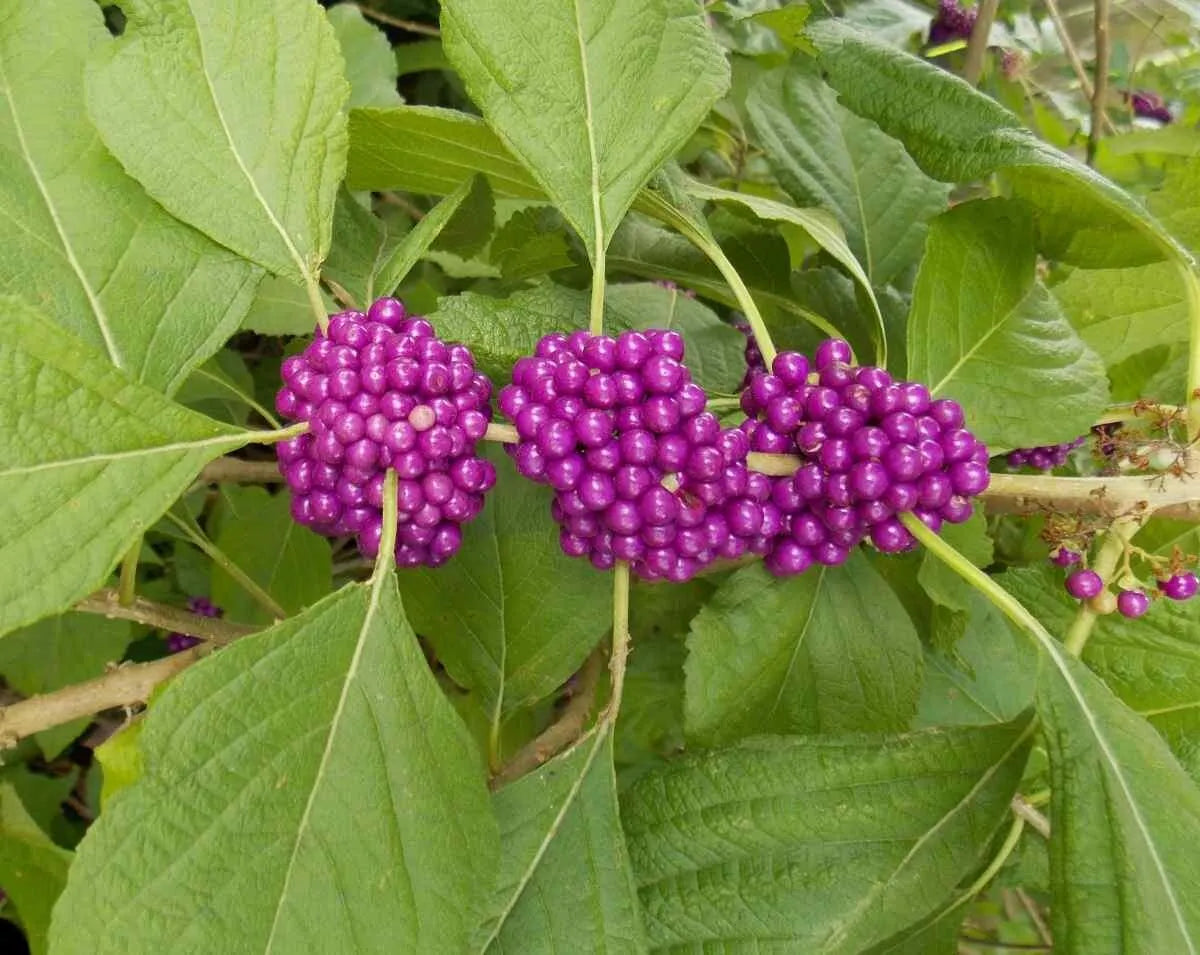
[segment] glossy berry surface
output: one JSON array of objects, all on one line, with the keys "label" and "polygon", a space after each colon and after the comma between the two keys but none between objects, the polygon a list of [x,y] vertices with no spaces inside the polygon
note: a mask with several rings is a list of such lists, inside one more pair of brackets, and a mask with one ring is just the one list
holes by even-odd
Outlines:
[{"label": "glossy berry surface", "polygon": [[494,465],[474,453],[489,424],[491,382],[477,370],[467,347],[443,342],[426,319],[409,316],[400,301],[386,297],[373,303],[367,313],[345,312],[331,317],[326,334],[319,331],[305,351],[282,362],[283,386],[276,396],[276,409],[288,420],[309,422],[310,432],[276,445],[280,470],[292,494],[292,515],[300,523],[326,536],[355,535],[362,554],[374,558],[381,540],[384,479],[388,468],[397,472],[398,525],[395,558],[399,566],[440,565],[451,557],[461,545],[461,526],[480,513],[485,493],[495,484]]},{"label": "glossy berry surface", "polygon": [[742,395],[742,407],[747,416],[742,425],[752,452],[798,455],[801,465],[793,476],[774,479],[785,526],[765,564],[775,574],[789,574],[806,559],[825,564],[842,563],[857,544],[868,538],[881,552],[899,552],[915,546],[915,540],[899,519],[900,513],[911,512],[936,533],[944,522],[961,523],[972,513],[971,499],[985,490],[990,480],[987,448],[965,429],[962,407],[948,399],[935,400],[921,383],[898,381],[881,368],[851,365],[852,352],[846,342],[832,338],[817,346],[812,364],[798,352],[779,352],[770,373],[755,374]]},{"label": "glossy berry surface", "polygon": [[1013,450],[1007,455],[1006,460],[1009,467],[1016,468],[1028,466],[1039,470],[1048,471],[1063,466],[1069,458],[1071,452],[1084,444],[1088,436],[1082,436],[1068,443]]},{"label": "glossy berry surface", "polygon": [[1080,562],[1082,555],[1078,552],[1065,547],[1059,547],[1051,556],[1051,560],[1056,566],[1064,567],[1071,566]]},{"label": "glossy berry surface", "polygon": [[515,426],[519,441],[508,449],[521,475],[555,489],[551,513],[560,526],[560,544],[566,554],[587,558],[601,570],[623,560],[642,579],[684,581],[715,559],[766,553],[781,524],[779,506],[771,499],[771,479],[746,469],[747,439],[739,430],[722,430],[716,417],[705,410],[706,398],[683,362],[684,342],[676,331],[626,331],[615,337],[554,333],[540,340],[534,354],[516,362],[512,383],[500,392],[499,409]]},{"label": "glossy berry surface", "polygon": [[[211,603],[207,598],[196,596],[188,599],[187,608],[191,613],[205,617],[218,618],[223,616],[223,609]],[[176,653],[190,648],[202,642],[199,638],[178,632],[170,632],[166,638],[167,648],[170,653]]]},{"label": "glossy berry surface", "polygon": [[957,39],[969,39],[977,16],[977,7],[965,7],[957,0],[940,0],[937,11],[930,25],[928,38],[931,45],[938,45]]},{"label": "glossy berry surface", "polygon": [[1124,616],[1128,618],[1139,618],[1147,612],[1150,602],[1146,594],[1139,590],[1122,590],[1117,598],[1117,609]]},{"label": "glossy berry surface", "polygon": [[742,333],[746,339],[744,355],[747,368],[742,384],[742,388],[747,387],[751,378],[755,373],[766,371],[765,362],[755,339],[749,322],[740,320],[734,323],[734,327]]},{"label": "glossy berry surface", "polygon": [[1195,574],[1189,572],[1180,574],[1176,574],[1165,580],[1159,582],[1160,592],[1169,599],[1180,601],[1191,599],[1197,593],[1198,585],[1198,580]]},{"label": "glossy berry surface", "polygon": [[1077,599],[1086,599],[1094,597],[1100,593],[1104,587],[1102,579],[1094,570],[1081,569],[1074,572],[1067,577],[1065,585],[1067,592]]}]

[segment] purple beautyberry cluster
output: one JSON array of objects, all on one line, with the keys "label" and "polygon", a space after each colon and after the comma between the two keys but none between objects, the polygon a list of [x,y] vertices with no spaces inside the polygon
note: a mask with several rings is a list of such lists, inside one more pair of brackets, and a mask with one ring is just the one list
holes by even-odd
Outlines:
[{"label": "purple beautyberry cluster", "polygon": [[964,8],[958,0],[939,0],[938,10],[930,24],[928,41],[930,45],[938,45],[958,39],[969,39],[978,15],[976,7]]},{"label": "purple beautyberry cluster", "polygon": [[1170,124],[1173,120],[1173,115],[1161,96],[1155,93],[1146,91],[1139,91],[1134,93],[1129,97],[1132,109],[1136,116],[1155,120],[1163,124]]},{"label": "purple beautyberry cluster", "polygon": [[746,343],[744,355],[747,368],[741,387],[745,389],[756,372],[766,372],[765,363],[749,322],[742,320],[734,322],[734,327],[746,337]]},{"label": "purple beautyberry cluster", "polygon": [[[1106,584],[1098,573],[1090,569],[1078,569],[1069,574],[1065,582],[1065,590],[1076,599],[1096,601],[1105,594]],[[1157,581],[1157,588],[1162,597],[1176,601],[1186,601],[1195,596],[1200,586],[1200,581],[1193,572],[1182,571]],[[1151,599],[1142,589],[1130,587],[1121,590],[1116,596],[1115,609],[1124,616],[1132,619],[1141,617],[1149,610]],[[1070,566],[1080,562],[1082,557],[1079,553],[1065,548],[1059,548],[1051,557],[1052,561],[1060,566]],[[1106,611],[1111,612],[1111,604]]]},{"label": "purple beautyberry cluster", "polygon": [[514,423],[519,440],[508,448],[521,475],[554,488],[552,516],[560,526],[560,544],[569,556],[587,556],[598,569],[612,568],[616,561],[628,562],[633,572],[645,579],[686,580],[717,558],[737,558],[748,552],[764,554],[781,528],[780,515],[770,500],[771,479],[746,469],[747,437],[737,429],[722,430],[716,416],[705,410],[706,396],[683,363],[684,341],[676,331],[626,331],[616,337],[554,333],[541,338],[533,355],[520,359],[513,368],[513,382],[499,393],[499,410]]},{"label": "purple beautyberry cluster", "polygon": [[1045,471],[1053,470],[1065,464],[1071,452],[1084,444],[1089,436],[1083,435],[1070,442],[1047,446],[1017,449],[1008,454],[1006,460],[1009,467],[1016,468],[1026,466]]},{"label": "purple beautyberry cluster", "polygon": [[[186,606],[191,613],[210,618],[219,618],[223,616],[223,609],[213,604],[206,598],[197,596],[188,598]],[[167,648],[170,653],[176,653],[190,648],[199,644],[202,640],[193,636],[177,632],[170,632],[166,638]]]},{"label": "purple beautyberry cluster", "polygon": [[894,380],[885,370],[870,366],[850,366],[851,350],[844,340],[826,340],[816,349],[813,375],[806,357],[796,352],[779,352],[771,373],[756,374],[741,399],[747,419],[742,426],[754,452],[798,454],[804,462],[792,477],[775,480],[771,499],[783,513],[786,527],[767,557],[767,567],[778,575],[799,574],[814,562],[832,566],[846,561],[851,549],[867,537],[883,552],[900,552],[916,543],[897,515],[910,511],[935,532],[946,521],[959,524],[972,514],[971,498],[985,490],[989,482],[987,449],[964,425],[962,407],[949,399],[934,400],[925,385]]},{"label": "purple beautyberry cluster", "polygon": [[288,420],[310,422],[310,432],[277,444],[279,467],[292,493],[292,517],[325,536],[356,535],[360,552],[374,558],[381,542],[384,478],[389,467],[397,473],[398,528],[395,558],[398,566],[441,565],[459,549],[462,526],[481,511],[485,494],[495,483],[494,465],[474,453],[489,424],[491,382],[477,370],[468,347],[442,342],[426,319],[408,316],[402,302],[386,297],[373,303],[366,314],[349,310],[332,317],[325,333],[319,332],[302,354],[283,361],[284,386],[276,396],[276,409]]}]

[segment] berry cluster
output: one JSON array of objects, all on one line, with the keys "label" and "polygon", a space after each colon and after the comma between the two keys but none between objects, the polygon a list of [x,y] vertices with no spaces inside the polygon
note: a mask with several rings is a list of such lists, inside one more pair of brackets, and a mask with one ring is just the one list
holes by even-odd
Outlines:
[{"label": "berry cluster", "polygon": [[1134,114],[1139,117],[1152,119],[1164,124],[1170,124],[1173,120],[1173,115],[1161,96],[1155,93],[1146,91],[1137,91],[1128,97]]},{"label": "berry cluster", "polygon": [[1089,436],[1083,435],[1068,443],[1013,450],[1008,454],[1006,460],[1010,468],[1017,468],[1026,466],[1045,471],[1052,470],[1065,464],[1071,452],[1085,443]]},{"label": "berry cluster", "polygon": [[[1107,593],[1105,582],[1096,571],[1089,569],[1077,569],[1067,577],[1065,586],[1068,593],[1078,599],[1098,603],[1106,596],[1110,602],[1113,598]],[[1200,582],[1195,574],[1190,572],[1181,572],[1157,581],[1158,592],[1165,598],[1177,601],[1186,601],[1195,596]],[[1143,590],[1131,587],[1122,589],[1116,596],[1115,609],[1128,618],[1138,618],[1146,613],[1150,605],[1150,598]],[[1051,558],[1057,563],[1068,566],[1079,561],[1081,557],[1078,553],[1067,551],[1065,558],[1061,549]],[[1112,607],[1105,608],[1101,605],[1098,609],[1111,611]]]},{"label": "berry cluster", "polygon": [[939,0],[938,10],[930,24],[928,41],[930,45],[939,45],[957,39],[969,39],[977,17],[976,7],[964,8],[958,0]]},{"label": "berry cluster", "polygon": [[475,455],[476,442],[484,436],[490,417],[491,382],[477,370],[468,347],[441,342],[426,319],[408,316],[401,302],[386,297],[373,303],[366,314],[350,311],[333,316],[325,333],[319,332],[302,354],[283,361],[283,387],[276,396],[276,409],[288,420],[309,422],[310,432],[277,444],[279,467],[292,493],[292,514],[297,521],[326,536],[356,535],[360,552],[374,558],[381,540],[384,478],[389,467],[397,473],[398,530],[395,557],[399,566],[441,565],[459,549],[462,524],[472,520],[483,507],[483,496],[496,482],[493,464]]},{"label": "berry cluster", "polygon": [[747,419],[742,426],[754,452],[798,454],[804,463],[792,477],[776,480],[771,499],[785,516],[785,531],[773,545],[766,564],[776,574],[799,574],[815,561],[827,565],[842,564],[852,548],[868,536],[881,552],[899,552],[916,543],[897,515],[910,511],[935,532],[943,522],[964,522],[973,511],[970,498],[982,492],[989,483],[987,448],[965,429],[961,407],[948,399],[934,400],[922,384],[896,381],[880,367],[850,365],[851,350],[845,341],[827,339],[816,349],[813,375],[805,355],[784,351],[776,357],[771,374],[755,374],[741,400]]},{"label": "berry cluster", "polygon": [[[211,603],[206,597],[190,597],[187,601],[187,608],[191,613],[210,618],[218,618],[223,616],[223,609]],[[178,632],[172,632],[167,635],[166,641],[168,652],[175,653],[191,648],[202,642],[199,638]]]},{"label": "berry cluster", "polygon": [[647,579],[686,580],[717,557],[736,558],[748,552],[764,554],[781,528],[779,511],[771,502],[771,480],[746,468],[747,439],[738,429],[722,430],[716,416],[705,410],[706,396],[683,363],[684,342],[676,331],[625,331],[616,337],[554,333],[540,340],[533,355],[519,360],[513,370],[513,383],[500,391],[499,408],[514,423],[519,441],[508,449],[522,475],[555,489],[552,515],[559,524],[561,548],[571,556],[586,556],[601,570],[625,560],[636,574]]}]

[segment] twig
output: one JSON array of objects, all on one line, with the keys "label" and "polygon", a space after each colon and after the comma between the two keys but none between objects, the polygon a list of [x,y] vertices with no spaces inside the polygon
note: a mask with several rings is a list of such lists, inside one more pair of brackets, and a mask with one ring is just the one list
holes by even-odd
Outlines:
[{"label": "twig", "polygon": [[1095,0],[1094,28],[1095,48],[1094,90],[1091,100],[1091,119],[1087,149],[1087,162],[1089,166],[1094,163],[1100,142],[1103,122],[1106,116],[1105,99],[1107,95],[1110,45],[1109,40],[1109,0]]},{"label": "twig", "polygon": [[1033,923],[1043,944],[1052,947],[1053,937],[1050,930],[1038,905],[1022,887],[1016,887],[1013,891],[1021,905]]},{"label": "twig", "polygon": [[0,708],[0,750],[14,746],[22,739],[52,727],[106,710],[143,703],[158,685],[182,671],[211,651],[205,644],[152,662],[122,666],[88,682],[72,685],[45,695],[35,696],[14,704]]},{"label": "twig", "polygon": [[973,86],[977,86],[981,77],[991,29],[997,12],[999,0],[981,0],[978,9],[978,13],[968,42],[962,77]]},{"label": "twig", "polygon": [[107,588],[93,593],[75,605],[74,610],[102,615],[111,619],[124,619],[149,625],[161,629],[197,637],[215,645],[224,645],[255,631],[257,628],[191,613],[183,609],[138,598],[128,607],[120,604],[118,591]]},{"label": "twig", "polygon": [[405,19],[397,18],[383,12],[359,4],[359,9],[364,16],[377,21],[412,33],[434,37],[441,37],[440,30],[427,24]]},{"label": "twig", "polygon": [[198,480],[203,483],[282,483],[283,479],[275,461],[253,461],[232,457],[222,457],[211,462],[203,468]]},{"label": "twig", "polygon": [[498,789],[533,771],[563,750],[578,738],[594,705],[600,674],[603,668],[603,654],[598,650],[591,654],[580,671],[576,690],[558,720],[518,751],[499,771],[490,782],[492,790]]},{"label": "twig", "polygon": [[[1093,87],[1081,58],[1068,32],[1055,0],[1044,0],[1046,8],[1069,63],[1079,82],[1081,90],[1086,98],[1091,101],[1094,95]],[[1105,112],[1102,120],[1106,133],[1111,134],[1115,133],[1115,128]]]},{"label": "twig", "polygon": [[1051,832],[1049,822],[1046,817],[1023,797],[1019,793],[1011,799],[1010,807],[1013,813],[1021,818],[1044,838],[1049,839]]}]

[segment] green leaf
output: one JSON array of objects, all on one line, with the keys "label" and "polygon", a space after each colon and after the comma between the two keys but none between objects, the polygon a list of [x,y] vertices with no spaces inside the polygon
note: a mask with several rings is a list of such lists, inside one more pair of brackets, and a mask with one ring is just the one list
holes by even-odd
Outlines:
[{"label": "green leaf", "polygon": [[61,327],[99,349],[132,378],[169,393],[233,332],[248,306],[261,272],[165,213],[104,149],[84,111],[84,63],[91,53],[102,53],[113,43],[97,5],[86,0],[63,0],[51,17],[37,0],[4,0],[0,34],[0,209],[0,239],[6,251],[0,259],[0,293],[18,293],[35,302]]},{"label": "green leaf", "polygon": [[932,221],[925,259],[916,279],[909,330],[908,375],[927,384],[935,395],[954,398],[963,405],[969,427],[983,441],[1003,447],[1031,447],[1069,441],[1087,430],[1108,401],[1108,386],[1102,362],[1080,339],[1037,278],[1032,219],[1023,203],[996,199],[964,203]]},{"label": "green leaf", "polygon": [[[976,591],[930,553],[924,552],[917,580],[935,602],[954,610],[963,611],[968,610]],[[994,555],[993,543],[988,533],[986,518],[983,509],[977,508],[966,523],[946,525],[940,533],[943,538],[978,567],[987,567],[992,563]]]},{"label": "green leaf", "polygon": [[884,132],[900,140],[914,160],[929,175],[945,182],[970,181],[1003,170],[1017,194],[1037,206],[1039,247],[1046,255],[1084,267],[1103,268],[1139,265],[1171,257],[1186,262],[1191,257],[1136,200],[1092,170],[1040,141],[1015,115],[946,70],[896,49],[836,20],[826,19],[808,28],[808,37],[819,50],[819,66],[846,108],[879,124]]},{"label": "green leaf", "polygon": [[1050,648],[1053,666],[1044,668],[1037,694],[1038,712],[1046,724],[1052,788],[1051,825],[1055,837],[1051,842],[1052,913],[1056,949],[1080,955],[1126,952],[1194,952],[1200,949],[1200,874],[1193,849],[1200,838],[1200,791],[1150,726],[1120,702],[1094,674],[1059,648]]},{"label": "green leaf", "polygon": [[462,549],[444,568],[407,570],[400,575],[400,584],[414,627],[432,643],[439,660],[458,684],[477,691],[496,721],[516,708],[532,705],[555,691],[583,662],[606,630],[612,591],[607,576],[596,572],[587,562],[565,556],[558,544],[558,527],[548,518],[552,492],[520,477],[504,455],[493,449],[489,455],[497,466],[498,480],[481,515],[465,528]]},{"label": "green leaf", "polygon": [[45,955],[48,951],[47,935],[51,918],[51,911],[66,881],[73,854],[54,844],[29,816],[12,784],[0,783],[0,883],[17,908],[33,955]]},{"label": "green leaf", "polygon": [[333,205],[346,157],[346,118],[343,108],[349,92],[337,38],[320,6],[286,0],[155,0],[130,0],[121,6],[128,19],[122,36],[91,64],[87,88],[89,112],[107,146],[156,201],[173,214],[249,260],[315,290],[317,271],[329,247]]},{"label": "green leaf", "polygon": [[977,870],[989,841],[1006,818],[1029,751],[1030,720],[1016,723],[878,737],[759,737],[727,749],[687,755],[639,779],[622,798],[622,814],[651,950],[772,951],[857,954],[941,908],[962,880]]},{"label": "green leaf", "polygon": [[61,611],[103,583],[130,546],[188,486],[206,462],[254,440],[254,433],[223,425],[176,405],[151,389],[130,380],[98,352],[70,337],[15,299],[0,299],[4,335],[0,340],[0,376],[5,381],[0,400],[0,633]]},{"label": "green leaf", "polygon": [[531,354],[540,338],[553,331],[566,331],[587,326],[588,303],[587,294],[544,283],[501,300],[471,292],[440,299],[438,309],[428,317],[444,340],[462,342],[472,347],[479,368],[499,383],[509,379],[513,365],[520,357]]},{"label": "green leaf", "polygon": [[861,555],[853,556],[844,570],[820,567],[794,578],[774,578],[759,564],[741,569],[725,582],[692,622],[686,671],[686,726],[690,736],[711,746],[756,733],[824,733],[905,729],[916,711],[922,673],[921,648],[917,633],[897,597]]},{"label": "green leaf", "polygon": [[1135,268],[1074,270],[1062,281],[1049,289],[1064,312],[1083,339],[1107,364],[1115,363],[1146,348],[1148,344],[1166,344],[1187,341],[1189,336],[1188,305],[1178,270],[1172,263],[1161,262]]},{"label": "green leaf", "polygon": [[50,935],[57,950],[123,953],[161,950],[284,953],[302,951],[463,951],[486,906],[498,855],[496,826],[489,810],[482,766],[468,734],[437,686],[404,614],[391,570],[381,568],[368,584],[349,585],[297,617],[234,644],[181,674],[151,709],[142,732],[144,777],[114,798],[82,843]]},{"label": "green leaf", "polygon": [[500,268],[505,279],[513,281],[531,278],[575,265],[567,239],[562,233],[563,223],[561,215],[551,206],[535,206],[515,212],[494,235],[489,251],[489,259]]},{"label": "green leaf", "polygon": [[[456,205],[444,224],[439,227],[433,242],[434,248],[468,259],[475,257],[488,243],[495,224],[496,214],[494,198],[486,177],[477,174],[470,183],[470,187],[461,203]],[[415,228],[415,232],[440,206],[431,211]]]},{"label": "green leaf", "polygon": [[[8,685],[26,696],[38,695],[103,675],[108,666],[120,661],[133,635],[127,621],[109,620],[93,614],[70,613],[49,618],[11,633],[0,639],[0,671]],[[90,718],[84,717],[38,733],[35,737],[46,759],[53,759],[90,724]]]},{"label": "green leaf", "polygon": [[[268,275],[261,283],[247,313],[242,321],[241,329],[271,336],[295,336],[312,334],[316,323],[309,300],[303,288],[290,279]],[[327,311],[334,311],[332,300],[323,295]]]},{"label": "green leaf", "polygon": [[708,392],[735,394],[745,374],[745,337],[736,329],[722,320],[708,307],[674,289],[668,289],[646,283],[610,286],[607,294],[606,328],[610,335],[626,329],[674,329],[684,337],[687,365],[695,381]]},{"label": "green leaf", "polygon": [[102,780],[100,796],[101,809],[106,811],[112,798],[119,792],[127,788],[140,779],[144,772],[142,753],[140,742],[144,721],[143,717],[130,723],[93,750],[102,770]]},{"label": "green leaf", "polygon": [[395,48],[395,55],[399,76],[405,76],[426,71],[449,70],[450,66],[443,51],[440,39],[434,38],[400,45]]},{"label": "green leaf", "polygon": [[485,175],[496,197],[546,199],[544,191],[486,124],[477,117],[453,110],[423,106],[405,106],[388,109],[354,109],[349,116],[350,145],[346,179],[347,187],[356,190],[398,189],[426,195],[448,195],[477,173]]},{"label": "green leaf", "polygon": [[834,93],[815,73],[794,68],[786,71],[765,71],[746,97],[748,119],[778,181],[798,204],[817,204],[836,215],[856,259],[862,263],[871,283],[881,287],[918,261],[923,251],[926,221],[946,208],[949,188],[923,175],[898,142],[880,131],[874,123],[860,118],[838,104]]},{"label": "green leaf", "polygon": [[350,86],[348,107],[389,107],[402,104],[402,99],[396,89],[398,74],[396,57],[387,38],[381,30],[365,19],[358,6],[353,3],[339,3],[325,11],[334,29],[345,63],[345,74]]},{"label": "green leaf", "polygon": [[[263,488],[232,486],[222,490],[222,520],[214,542],[230,560],[266,591],[289,614],[298,613],[327,595],[332,588],[332,560],[329,542],[296,522],[290,515],[290,498],[287,493],[269,494]],[[242,587],[219,566],[213,564],[211,598],[232,619],[253,624],[270,624],[273,618]]]},{"label": "green leaf", "polygon": [[[174,396],[177,402],[198,412],[228,423],[245,426],[251,407],[256,404],[254,396],[254,380],[240,352],[227,348],[221,350],[203,365],[195,369]],[[308,311],[310,322],[312,317]]]},{"label": "green leaf", "polygon": [[502,851],[499,880],[480,951],[533,953],[638,952],[646,949],[628,854],[618,814],[611,733],[603,726],[596,733],[536,771],[499,791],[493,798],[493,806],[500,823]]},{"label": "green leaf", "polygon": [[584,241],[597,262],[637,193],[661,164],[684,144],[729,83],[729,66],[692,0],[579,0],[540,6],[535,24],[530,24],[528,5],[520,0],[445,0],[441,12],[443,48],[493,130],[527,168]]},{"label": "green leaf", "polygon": [[657,767],[659,759],[684,751],[685,746],[684,719],[684,665],[686,658],[685,643],[680,635],[662,639],[645,639],[645,632],[631,624],[631,630],[639,639],[638,651],[631,655],[628,662],[619,721],[616,728],[615,757],[618,764],[643,766],[651,763]]}]

